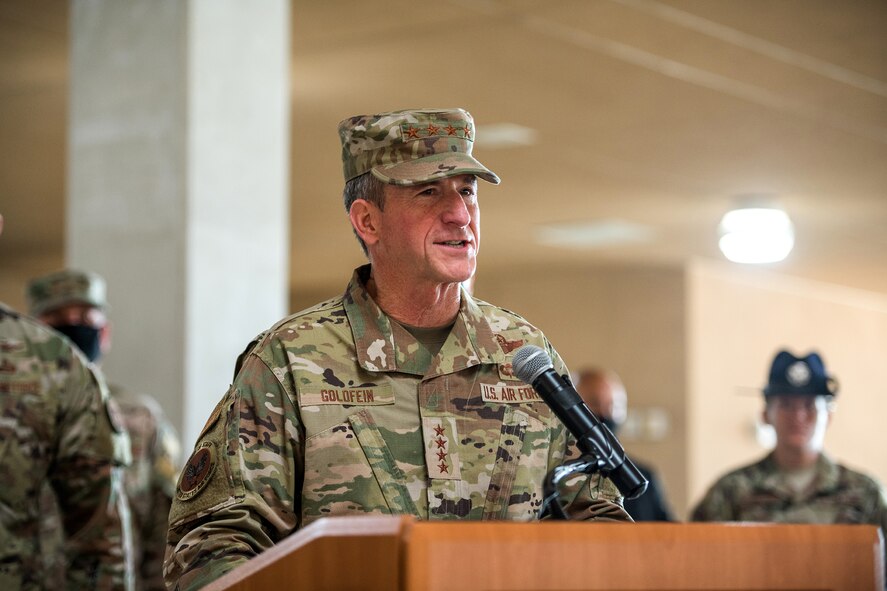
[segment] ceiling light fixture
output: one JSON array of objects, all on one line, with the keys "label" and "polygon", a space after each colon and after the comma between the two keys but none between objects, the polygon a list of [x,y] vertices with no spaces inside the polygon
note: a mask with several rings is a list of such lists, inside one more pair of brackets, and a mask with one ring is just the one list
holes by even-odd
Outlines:
[{"label": "ceiling light fixture", "polygon": [[774,207],[753,206],[735,209],[728,212],[723,216],[719,226],[719,248],[728,260],[739,263],[754,264],[773,263],[785,259],[794,246],[794,232],[792,222],[784,210]]}]

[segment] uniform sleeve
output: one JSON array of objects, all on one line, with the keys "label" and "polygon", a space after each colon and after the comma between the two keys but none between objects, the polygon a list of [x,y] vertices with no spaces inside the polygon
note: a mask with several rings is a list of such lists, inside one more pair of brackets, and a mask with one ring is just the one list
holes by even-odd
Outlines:
[{"label": "uniform sleeve", "polygon": [[142,562],[138,566],[140,579],[145,590],[161,590],[166,588],[163,579],[163,565],[168,527],[168,520],[180,465],[181,448],[177,434],[159,408],[152,408],[152,418],[155,426],[150,458],[151,466],[151,482],[149,490],[151,510],[149,517],[142,525],[141,537],[143,551]]},{"label": "uniform sleeve", "polygon": [[233,385],[206,425],[194,451],[182,471],[172,503],[164,569],[164,577],[169,588],[187,590],[202,587],[283,539],[298,527],[300,510],[297,504],[303,469],[303,444],[296,413],[288,390],[263,360],[252,354],[245,359]]},{"label": "uniform sleeve", "polygon": [[70,372],[60,404],[56,461],[51,471],[51,484],[57,496],[63,524],[67,536],[66,551],[68,562],[68,588],[116,589],[127,588],[132,584],[130,557],[126,554],[125,517],[120,511],[126,509],[120,470],[115,468],[113,430],[99,383],[78,355],[73,355]]},{"label": "uniform sleeve", "polygon": [[[571,519],[582,520],[621,521],[629,522],[633,521],[624,508],[622,496],[616,487],[609,479],[598,474],[592,474],[569,479],[561,488],[562,498],[568,500],[565,510]],[[572,435],[567,432],[566,428],[560,421],[556,421],[556,426],[552,439],[552,451],[548,468],[550,470],[566,461],[578,458],[581,454]],[[564,362],[550,344],[546,342],[555,370],[561,375],[569,376],[569,372]]]}]

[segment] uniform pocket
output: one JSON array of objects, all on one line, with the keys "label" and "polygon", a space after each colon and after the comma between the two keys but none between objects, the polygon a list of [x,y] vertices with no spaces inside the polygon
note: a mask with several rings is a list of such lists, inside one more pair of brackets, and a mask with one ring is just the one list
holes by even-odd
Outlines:
[{"label": "uniform pocket", "polygon": [[307,437],[305,452],[305,472],[302,494],[303,525],[321,517],[354,513],[417,513],[404,484],[404,475],[397,466],[368,409],[362,409],[347,416],[346,420]]},{"label": "uniform pocket", "polygon": [[550,432],[547,421],[527,409],[507,405],[503,418],[494,467],[484,505],[483,519],[532,519],[541,504],[541,484],[547,471],[550,442]]}]

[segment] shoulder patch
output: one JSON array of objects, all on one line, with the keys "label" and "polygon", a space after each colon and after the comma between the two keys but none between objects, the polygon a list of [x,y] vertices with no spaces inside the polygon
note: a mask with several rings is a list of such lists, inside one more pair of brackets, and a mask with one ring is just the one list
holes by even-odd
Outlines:
[{"label": "shoulder patch", "polygon": [[177,498],[182,501],[190,500],[200,493],[209,482],[216,468],[217,461],[215,445],[210,441],[203,441],[193,453],[184,468],[176,491]]}]

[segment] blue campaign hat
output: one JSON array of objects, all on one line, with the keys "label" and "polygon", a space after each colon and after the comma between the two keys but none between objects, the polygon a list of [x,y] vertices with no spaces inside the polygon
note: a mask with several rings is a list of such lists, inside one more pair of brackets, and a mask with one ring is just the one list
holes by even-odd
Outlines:
[{"label": "blue campaign hat", "polygon": [[814,352],[809,353],[806,357],[800,358],[787,351],[783,350],[778,352],[774,359],[770,370],[768,383],[763,391],[765,396],[782,395],[807,395],[814,396],[818,395],[835,396],[838,391],[838,384],[836,380],[827,374],[822,359],[818,353]]}]

